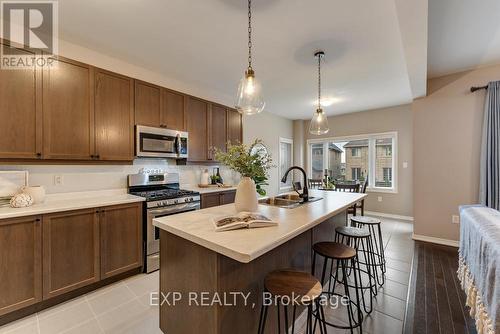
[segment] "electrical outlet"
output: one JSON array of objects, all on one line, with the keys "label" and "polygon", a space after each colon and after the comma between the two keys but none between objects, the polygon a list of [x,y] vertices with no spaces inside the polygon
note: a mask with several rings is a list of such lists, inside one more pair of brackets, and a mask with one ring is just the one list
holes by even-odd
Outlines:
[{"label": "electrical outlet", "polygon": [[382,202],[383,200],[382,196],[378,196],[378,202]]},{"label": "electrical outlet", "polygon": [[64,180],[62,175],[55,175],[54,178],[54,185],[57,186],[62,186],[64,184]]},{"label": "electrical outlet", "polygon": [[460,224],[460,219],[458,215],[452,215],[452,224]]}]

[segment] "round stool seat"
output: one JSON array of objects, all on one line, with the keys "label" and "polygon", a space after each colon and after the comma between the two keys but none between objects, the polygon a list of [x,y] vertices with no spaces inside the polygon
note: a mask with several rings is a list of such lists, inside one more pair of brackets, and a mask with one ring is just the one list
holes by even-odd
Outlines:
[{"label": "round stool seat", "polygon": [[350,259],[355,257],[357,253],[355,249],[351,247],[341,243],[333,242],[320,242],[313,245],[314,251],[323,256],[328,258],[335,259]]},{"label": "round stool seat", "polygon": [[291,298],[300,296],[300,303],[307,304],[313,301],[321,295],[322,291],[322,286],[318,279],[308,273],[299,271],[289,270],[277,270],[268,274],[265,278],[264,284],[267,291],[271,293],[272,295],[281,297],[286,296]]},{"label": "round stool seat", "polygon": [[371,217],[363,216],[352,216],[350,220],[356,223],[368,225],[373,225],[380,224],[380,221],[377,219]]},{"label": "round stool seat", "polygon": [[338,227],[335,229],[336,233],[349,237],[360,238],[366,238],[370,237],[370,233],[369,230],[361,228],[354,227],[348,226],[341,226],[343,227]]}]

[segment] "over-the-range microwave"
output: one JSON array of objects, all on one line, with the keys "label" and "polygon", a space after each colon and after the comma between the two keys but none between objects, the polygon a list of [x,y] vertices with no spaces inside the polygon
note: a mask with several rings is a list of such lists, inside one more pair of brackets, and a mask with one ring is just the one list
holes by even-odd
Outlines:
[{"label": "over-the-range microwave", "polygon": [[168,129],[136,125],[136,156],[139,157],[162,158],[173,158],[180,159],[188,157],[188,133],[186,132]]}]

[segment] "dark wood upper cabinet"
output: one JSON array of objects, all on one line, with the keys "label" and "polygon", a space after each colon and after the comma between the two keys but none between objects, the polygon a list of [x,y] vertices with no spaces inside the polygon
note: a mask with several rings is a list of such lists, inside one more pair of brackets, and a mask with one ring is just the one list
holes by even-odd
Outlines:
[{"label": "dark wood upper cabinet", "polygon": [[0,222],[0,290],[1,294],[0,301],[0,316],[16,310],[36,303],[42,301],[42,239],[41,216],[26,217],[2,220]]},{"label": "dark wood upper cabinet", "polygon": [[187,98],[185,95],[177,92],[166,89],[162,89],[161,94],[161,126],[174,130],[185,130],[185,105]]},{"label": "dark wood upper cabinet", "polygon": [[142,203],[131,204],[107,207],[102,210],[99,220],[100,228],[101,250],[101,279],[107,278],[132,269],[142,266]]},{"label": "dark wood upper cabinet", "polygon": [[135,120],[136,124],[154,127],[160,127],[162,123],[161,114],[161,87],[156,86],[151,84],[135,80]]},{"label": "dark wood upper cabinet", "polygon": [[[42,122],[41,90],[42,80],[41,69],[34,67],[14,70],[0,70],[0,120],[0,158],[17,158],[26,159],[41,158],[42,146]],[[29,54],[28,52],[19,50],[19,52]]]},{"label": "dark wood upper cabinet", "polygon": [[82,287],[100,280],[100,253],[99,230],[98,214],[94,208],[81,210],[44,215],[42,227],[43,235],[43,296],[44,300]]},{"label": "dark wood upper cabinet", "polygon": [[123,161],[132,161],[134,157],[134,92],[133,79],[106,71],[98,69],[96,69],[95,78],[95,127],[96,149],[96,157],[100,160]]},{"label": "dark wood upper cabinet", "polygon": [[84,160],[93,158],[95,146],[94,137],[94,70],[91,66],[63,58],[57,58],[53,67],[45,68],[43,74],[43,158],[48,159]]},{"label": "dark wood upper cabinet", "polygon": [[208,161],[208,147],[209,149],[208,135],[209,103],[203,100],[192,97],[188,97],[188,100],[186,112],[186,124],[189,135],[189,161],[198,162]]},{"label": "dark wood upper cabinet", "polygon": [[234,144],[243,142],[242,135],[242,116],[237,110],[227,108],[227,140]]},{"label": "dark wood upper cabinet", "polygon": [[[211,136],[211,147],[220,149],[224,151],[226,150],[227,134],[227,122],[226,107],[216,104],[212,104],[211,113],[211,118],[210,122],[211,124],[210,128]],[[210,149],[209,156],[210,159],[215,159],[211,150]]]}]

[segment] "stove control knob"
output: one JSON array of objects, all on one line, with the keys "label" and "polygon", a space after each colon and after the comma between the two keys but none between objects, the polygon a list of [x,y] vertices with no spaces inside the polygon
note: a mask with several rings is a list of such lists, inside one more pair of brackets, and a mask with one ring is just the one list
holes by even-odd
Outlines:
[{"label": "stove control knob", "polygon": [[174,203],[177,204],[178,202],[177,198],[175,201],[174,199]]}]

